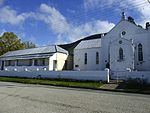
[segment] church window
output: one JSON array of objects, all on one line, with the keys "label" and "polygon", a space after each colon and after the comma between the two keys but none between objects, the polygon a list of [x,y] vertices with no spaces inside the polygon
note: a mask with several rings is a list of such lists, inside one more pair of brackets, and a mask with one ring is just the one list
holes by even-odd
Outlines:
[{"label": "church window", "polygon": [[87,53],[85,53],[84,56],[85,57],[84,60],[84,64],[87,64]]},{"label": "church window", "polygon": [[139,61],[143,61],[143,52],[142,45],[141,42],[138,46],[138,59]]},{"label": "church window", "polygon": [[123,49],[121,47],[119,50],[119,59],[120,61],[123,60]]},{"label": "church window", "polygon": [[122,35],[125,35],[127,33],[124,31],[123,30]]},{"label": "church window", "polygon": [[99,52],[96,52],[96,64],[99,64]]}]

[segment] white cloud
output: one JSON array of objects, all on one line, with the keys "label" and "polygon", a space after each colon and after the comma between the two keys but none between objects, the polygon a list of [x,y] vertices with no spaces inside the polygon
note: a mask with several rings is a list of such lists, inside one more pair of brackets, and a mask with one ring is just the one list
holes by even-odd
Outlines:
[{"label": "white cloud", "polygon": [[88,10],[100,8],[106,8],[112,5],[112,3],[113,5],[115,1],[115,4],[117,0],[84,0],[84,6],[85,10]]},{"label": "white cloud", "polygon": [[[137,0],[135,1],[131,0],[126,1],[133,6],[140,14],[139,13],[140,18],[141,18],[138,22],[144,26],[146,25],[144,24],[148,21],[150,21],[150,5],[147,1],[146,3],[147,0],[143,1],[144,0]],[[138,7],[137,4],[141,4],[141,6],[139,5]]]},{"label": "white cloud", "polygon": [[70,38],[69,37],[69,41],[74,41],[78,39],[80,39],[93,34],[103,33],[108,32],[111,28],[115,26],[114,24],[107,21],[96,20],[96,21],[91,22],[80,25],[75,27],[71,29],[69,33],[67,34]]},{"label": "white cloud", "polygon": [[38,13],[34,13],[34,15],[33,17],[38,20],[45,22],[51,29],[55,33],[57,34],[57,38],[56,43],[60,43],[71,42],[84,37],[89,35],[97,33],[101,33],[109,31],[114,25],[113,23],[109,23],[108,21],[102,21],[98,20],[79,25],[75,25],[67,21],[67,20],[58,10],[53,7],[49,6],[45,4],[41,4],[40,8]]},{"label": "white cloud", "polygon": [[14,25],[19,25],[23,23],[26,19],[30,18],[38,20],[43,22],[49,26],[50,30],[56,34],[57,35],[56,39],[56,43],[62,43],[71,42],[90,35],[97,33],[101,33],[109,31],[114,25],[113,23],[109,23],[108,21],[94,20],[96,21],[89,22],[82,24],[78,25],[74,25],[73,23],[67,21],[66,17],[64,16],[55,8],[46,4],[41,4],[38,11],[34,12],[27,12],[18,14],[18,12],[8,6],[2,7],[0,10],[0,22],[2,23],[6,23]]},{"label": "white cloud", "polygon": [[17,11],[12,9],[8,6],[4,6],[6,7],[2,7],[0,10],[0,22],[3,23],[8,23],[13,25],[17,25],[21,23],[25,20],[26,16],[26,14],[21,13],[23,14],[17,14]]},{"label": "white cloud", "polygon": [[56,33],[63,33],[68,31],[70,26],[69,25],[65,17],[57,10],[53,7],[51,7],[45,4],[41,4],[40,7],[40,12],[36,14],[36,19],[44,21],[45,23],[49,25],[52,30]]}]

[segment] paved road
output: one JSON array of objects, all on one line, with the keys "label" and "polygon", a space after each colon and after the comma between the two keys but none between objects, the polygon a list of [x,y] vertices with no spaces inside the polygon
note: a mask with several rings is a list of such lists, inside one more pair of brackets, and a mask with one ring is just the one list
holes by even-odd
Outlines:
[{"label": "paved road", "polygon": [[53,87],[36,85],[29,85],[13,83],[4,82],[0,82],[0,113],[150,113],[150,95],[131,94],[112,92],[97,91],[77,89]]}]

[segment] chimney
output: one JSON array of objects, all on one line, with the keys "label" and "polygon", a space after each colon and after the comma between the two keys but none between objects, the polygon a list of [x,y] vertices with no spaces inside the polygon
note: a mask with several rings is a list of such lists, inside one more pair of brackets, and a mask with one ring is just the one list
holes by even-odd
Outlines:
[{"label": "chimney", "polygon": [[148,22],[146,22],[146,29],[148,30],[149,29],[150,31],[150,23]]}]

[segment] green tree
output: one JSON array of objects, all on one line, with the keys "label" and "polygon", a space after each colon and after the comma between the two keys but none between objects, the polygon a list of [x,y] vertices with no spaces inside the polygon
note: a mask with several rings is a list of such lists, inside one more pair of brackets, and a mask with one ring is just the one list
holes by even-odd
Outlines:
[{"label": "green tree", "polygon": [[35,44],[29,41],[25,41],[27,42],[23,42],[24,45],[26,49],[31,48],[35,48],[37,46]]},{"label": "green tree", "polygon": [[26,48],[25,47],[25,46],[17,36],[18,35],[16,35],[12,32],[7,32],[3,33],[3,34],[0,38],[0,55],[1,55],[9,51],[12,51],[22,49]]}]

